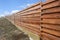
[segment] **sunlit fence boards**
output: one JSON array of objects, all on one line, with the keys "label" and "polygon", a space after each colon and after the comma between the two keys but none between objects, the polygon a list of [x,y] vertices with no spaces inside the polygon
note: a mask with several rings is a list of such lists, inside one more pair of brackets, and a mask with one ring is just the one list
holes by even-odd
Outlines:
[{"label": "sunlit fence boards", "polygon": [[28,30],[36,34],[40,35],[40,13],[41,11],[40,6],[41,8],[40,3],[37,4],[35,4],[35,5],[30,7],[26,9],[20,13],[20,20],[21,18],[20,22],[21,22],[20,26],[27,28]]},{"label": "sunlit fence boards", "polygon": [[42,4],[42,8],[41,19],[41,36],[43,40],[60,40],[60,0],[48,0],[47,2]]}]

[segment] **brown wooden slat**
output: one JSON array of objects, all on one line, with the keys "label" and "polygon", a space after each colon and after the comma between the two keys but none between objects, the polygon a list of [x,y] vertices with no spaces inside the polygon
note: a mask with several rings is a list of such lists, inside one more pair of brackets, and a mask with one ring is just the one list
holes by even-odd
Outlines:
[{"label": "brown wooden slat", "polygon": [[36,32],[36,31],[24,26],[20,25],[21,26],[25,28],[29,31],[35,34],[40,35],[40,32]]},{"label": "brown wooden slat", "polygon": [[42,27],[51,29],[55,30],[60,31],[60,25],[56,25],[48,24],[41,24]]},{"label": "brown wooden slat", "polygon": [[38,6],[35,6],[29,9],[22,12],[20,13],[24,13],[29,11],[34,10],[39,8],[40,10],[41,5],[40,7],[40,3]]},{"label": "brown wooden slat", "polygon": [[45,9],[58,6],[60,5],[60,1],[54,1],[54,2],[47,4],[42,7],[42,10]]},{"label": "brown wooden slat", "polygon": [[45,0],[47,1],[41,4],[44,5],[45,5],[55,1],[57,0]]},{"label": "brown wooden slat", "polygon": [[48,18],[53,19],[58,18],[56,19],[60,18],[60,13],[50,13],[52,14],[47,14],[40,17],[43,18]]},{"label": "brown wooden slat", "polygon": [[26,23],[37,24],[39,25],[41,23],[38,21],[20,21]]},{"label": "brown wooden slat", "polygon": [[40,19],[38,18],[21,18],[21,20],[24,20],[27,21],[25,20],[30,21],[40,21]]},{"label": "brown wooden slat", "polygon": [[54,35],[58,37],[60,37],[60,32],[58,31],[48,29],[44,28],[40,29],[44,32]]},{"label": "brown wooden slat", "polygon": [[43,35],[42,37],[41,35],[42,40],[51,40],[49,38]]},{"label": "brown wooden slat", "polygon": [[54,36],[46,33],[40,33],[42,34],[41,38],[42,36],[42,40],[45,38],[48,38],[48,40],[60,40],[60,38]]},{"label": "brown wooden slat", "polygon": [[30,31],[38,35],[40,35],[40,31],[36,29],[31,28],[30,26],[26,26],[27,24],[26,25],[23,23],[21,23],[20,26],[25,28]]},{"label": "brown wooden slat", "polygon": [[33,11],[31,11],[20,15],[22,15],[22,16],[31,14],[40,13],[41,12],[40,9],[39,10],[35,11],[37,10]]},{"label": "brown wooden slat", "polygon": [[43,19],[41,22],[43,23],[54,24],[60,24],[60,19]]},{"label": "brown wooden slat", "polygon": [[27,7],[27,8],[22,10],[22,11],[17,12],[17,13],[21,13],[26,11],[27,10],[37,6],[40,5],[40,1],[39,3],[34,4],[29,7]]},{"label": "brown wooden slat", "polygon": [[37,15],[32,16],[34,15],[25,16],[20,17],[22,18],[40,18],[39,14]]},{"label": "brown wooden slat", "polygon": [[36,29],[40,30],[40,25],[35,25],[26,23],[22,22],[20,23],[24,23],[22,24],[29,26],[33,28],[37,28]]},{"label": "brown wooden slat", "polygon": [[21,16],[21,18],[37,18],[35,17],[39,18],[40,17],[40,13],[34,13],[36,14],[25,15],[26,16]]},{"label": "brown wooden slat", "polygon": [[54,7],[56,8],[52,8],[44,10],[43,10],[42,14],[47,13],[58,12],[60,12],[60,7]]}]

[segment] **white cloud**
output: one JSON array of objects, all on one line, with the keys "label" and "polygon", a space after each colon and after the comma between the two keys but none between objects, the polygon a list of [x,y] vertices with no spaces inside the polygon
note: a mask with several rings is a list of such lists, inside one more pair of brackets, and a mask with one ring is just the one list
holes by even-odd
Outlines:
[{"label": "white cloud", "polygon": [[19,11],[20,10],[12,10],[11,13],[15,13]]},{"label": "white cloud", "polygon": [[11,13],[7,11],[5,11],[4,10],[3,15],[7,15]]},{"label": "white cloud", "polygon": [[0,15],[0,17],[3,17],[5,15]]},{"label": "white cloud", "polygon": [[26,4],[27,6],[31,6],[33,4]]},{"label": "white cloud", "polygon": [[32,5],[34,3],[29,3],[22,5],[17,8],[24,9]]},{"label": "white cloud", "polygon": [[2,17],[6,15],[11,14],[7,11],[4,11],[1,15],[0,13],[0,17]]},{"label": "white cloud", "polygon": [[7,11],[4,11],[3,14],[0,15],[0,17],[7,16],[5,15],[10,15],[19,11],[20,10],[12,10],[11,12]]}]

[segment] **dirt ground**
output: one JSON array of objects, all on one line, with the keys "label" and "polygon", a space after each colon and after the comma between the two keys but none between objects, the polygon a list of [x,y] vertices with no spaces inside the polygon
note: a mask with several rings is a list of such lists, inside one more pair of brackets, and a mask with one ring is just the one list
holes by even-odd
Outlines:
[{"label": "dirt ground", "polygon": [[29,40],[29,38],[27,34],[23,34],[25,33],[23,32],[22,31],[17,29],[15,25],[14,25],[6,19],[2,17],[1,19],[0,17],[0,40]]}]

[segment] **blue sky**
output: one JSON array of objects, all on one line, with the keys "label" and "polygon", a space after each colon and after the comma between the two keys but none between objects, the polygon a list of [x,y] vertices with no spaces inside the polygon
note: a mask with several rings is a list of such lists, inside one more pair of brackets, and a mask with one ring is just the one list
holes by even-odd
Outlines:
[{"label": "blue sky", "polygon": [[[0,0],[0,16],[2,16],[16,12],[21,10],[29,6],[30,5],[38,2],[41,1],[41,0]],[[45,0],[42,0],[43,1]]]}]

